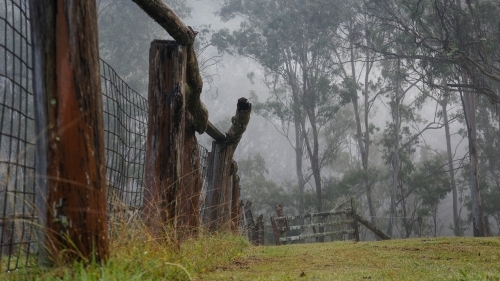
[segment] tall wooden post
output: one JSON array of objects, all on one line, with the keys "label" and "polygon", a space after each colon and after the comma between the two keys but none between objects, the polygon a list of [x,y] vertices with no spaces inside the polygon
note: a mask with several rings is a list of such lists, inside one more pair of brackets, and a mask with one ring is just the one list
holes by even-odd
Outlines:
[{"label": "tall wooden post", "polygon": [[68,261],[76,259],[105,259],[108,255],[108,243],[106,209],[106,182],[101,88],[99,72],[99,61],[96,1],[64,0],[30,0],[30,12],[32,33],[34,70],[33,84],[35,107],[35,126],[37,138],[35,164],[37,189],[38,193],[37,204],[42,232],[40,236],[40,260],[43,265],[51,261]]},{"label": "tall wooden post", "polygon": [[174,229],[173,233],[180,239],[197,232],[199,224],[199,200],[202,184],[198,144],[195,133],[196,122],[188,109],[186,85],[186,78],[187,48],[174,41],[166,41],[156,40],[151,43],[150,56],[149,113],[147,143],[144,217],[153,234],[158,236],[165,227]]},{"label": "tall wooden post", "polygon": [[183,146],[182,169],[182,177],[180,190],[178,192],[176,202],[177,200],[176,221],[176,231],[183,237],[187,237],[195,235],[199,229],[200,215],[200,197],[203,181],[200,162],[198,143],[195,132],[195,123],[188,109],[185,113],[185,120],[186,120]]},{"label": "tall wooden post", "polygon": [[210,231],[221,230],[231,230],[231,211],[232,195],[233,191],[232,186],[233,181],[231,176],[232,158],[234,151],[233,146],[222,142],[218,142],[214,141],[212,147],[212,155],[210,159],[209,170],[210,175],[205,205],[204,216],[203,221]]},{"label": "tall wooden post", "polygon": [[240,192],[241,188],[239,183],[240,179],[238,175],[237,176],[238,167],[237,162],[233,160],[232,179],[232,187],[231,210],[231,228],[232,232],[237,234],[241,219],[240,204]]},{"label": "tall wooden post", "polygon": [[355,242],[356,241],[360,241],[359,228],[357,217],[357,207],[356,202],[354,197],[351,197],[350,202],[351,200],[351,206],[352,218],[353,222],[352,227],[355,231],[353,235],[354,235]]},{"label": "tall wooden post", "polygon": [[156,40],[151,43],[150,51],[149,90],[148,99],[149,103],[148,130],[146,150],[144,207],[143,212],[145,222],[155,236],[160,235],[166,226],[175,228],[175,216],[177,207],[176,198],[181,186],[183,146],[185,127],[185,103],[184,94],[187,53],[186,48],[174,41],[164,41]]},{"label": "tall wooden post", "polygon": [[[211,156],[209,160],[209,175],[207,191],[205,201],[205,208],[203,211],[203,222],[211,231],[220,230],[227,231],[231,230],[232,220],[232,206],[238,204],[239,198],[233,200],[234,189],[232,185],[236,182],[233,179],[237,170],[237,165],[233,165],[232,157],[237,146],[249,122],[251,110],[251,103],[245,98],[239,98],[237,104],[236,114],[231,118],[232,126],[228,131],[224,140],[213,142]],[[214,135],[214,130],[209,123],[208,133],[215,138],[220,139],[219,133]]]}]

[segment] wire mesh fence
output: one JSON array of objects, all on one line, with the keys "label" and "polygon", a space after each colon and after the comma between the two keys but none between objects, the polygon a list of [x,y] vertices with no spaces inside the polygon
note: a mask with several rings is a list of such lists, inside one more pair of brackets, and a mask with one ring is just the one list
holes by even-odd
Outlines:
[{"label": "wire mesh fence", "polygon": [[31,45],[28,6],[28,0],[19,0],[15,1],[1,1],[0,6],[0,29],[2,33],[0,37],[0,176],[0,263],[1,271],[6,271],[33,264],[35,260],[31,259],[31,255],[35,250],[36,237],[34,231],[36,219],[34,206],[35,196],[34,169],[34,119],[32,85]]},{"label": "wire mesh fence", "polygon": [[137,209],[142,206],[144,185],[144,163],[146,152],[147,114],[147,99],[142,96],[127,85],[106,62],[100,59],[101,79],[101,87],[103,94],[103,117],[105,136],[105,144],[109,210],[110,215],[125,209]]},{"label": "wire mesh fence", "polygon": [[[35,139],[34,99],[32,88],[32,50],[30,34],[29,9],[29,0],[0,0],[0,67],[0,272],[10,271],[25,267],[34,266],[37,262],[37,221],[35,205],[36,196],[35,183]],[[148,107],[147,99],[127,85],[107,63],[100,59],[101,82],[107,176],[108,198],[108,213],[110,218],[122,213],[137,212],[142,207],[144,186],[144,165],[146,150]],[[206,190],[208,152],[205,147],[199,147],[204,190]]]}]

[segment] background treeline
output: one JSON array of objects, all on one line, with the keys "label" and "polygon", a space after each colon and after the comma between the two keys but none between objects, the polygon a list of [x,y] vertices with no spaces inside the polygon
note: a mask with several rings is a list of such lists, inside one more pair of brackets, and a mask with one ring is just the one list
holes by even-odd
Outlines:
[{"label": "background treeline", "polygon": [[[229,127],[228,113],[234,106],[230,102],[242,96],[251,97],[255,112],[237,153],[243,198],[253,201],[254,212],[272,216],[276,204],[282,204],[288,214],[334,209],[353,195],[359,203],[360,213],[394,237],[411,237],[419,234],[418,218],[423,217],[425,235],[498,235],[500,215],[500,182],[498,148],[500,140],[500,116],[497,111],[499,81],[500,2],[493,0],[472,1],[468,0],[356,0],[352,1],[328,0],[251,0],[190,1],[168,0],[168,4],[199,33],[197,46],[205,82],[203,98],[209,109],[211,121],[224,131]],[[148,76],[148,48],[153,39],[168,36],[129,0],[98,0],[101,56],[136,90],[146,95]],[[204,144],[209,146],[209,140],[202,137]]]}]

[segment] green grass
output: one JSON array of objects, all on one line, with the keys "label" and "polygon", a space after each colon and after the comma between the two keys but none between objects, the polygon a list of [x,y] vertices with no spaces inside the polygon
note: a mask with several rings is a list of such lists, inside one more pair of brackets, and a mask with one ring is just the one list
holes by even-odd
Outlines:
[{"label": "green grass", "polygon": [[163,240],[155,240],[141,227],[125,225],[120,229],[114,231],[111,246],[111,256],[105,264],[87,263],[76,263],[70,266],[61,266],[48,269],[32,268],[9,273],[0,274],[0,280],[191,280],[434,280],[500,280],[500,238],[454,238],[450,237],[413,239],[370,242],[333,242],[325,243],[259,247],[249,246],[243,237],[223,234],[210,235],[202,234],[198,238],[185,241],[180,245],[170,242],[167,237]]},{"label": "green grass", "polygon": [[110,247],[111,255],[107,262],[103,264],[91,263],[76,263],[70,266],[58,266],[48,269],[35,268],[18,270],[10,273],[0,273],[0,280],[115,280],[119,281],[140,280],[187,280],[194,279],[199,274],[213,269],[217,266],[228,264],[242,253],[243,249],[249,246],[244,237],[227,234],[215,234],[207,235],[202,233],[198,238],[185,241],[181,244],[173,243],[167,237],[163,240],[152,239],[142,227],[124,225],[122,229],[113,231],[113,237]]},{"label": "green grass", "polygon": [[445,237],[433,239],[428,238],[369,242],[337,242],[265,247],[248,247],[241,256],[228,265],[221,265],[211,272],[198,276],[203,280],[500,280],[500,238],[458,238]]}]

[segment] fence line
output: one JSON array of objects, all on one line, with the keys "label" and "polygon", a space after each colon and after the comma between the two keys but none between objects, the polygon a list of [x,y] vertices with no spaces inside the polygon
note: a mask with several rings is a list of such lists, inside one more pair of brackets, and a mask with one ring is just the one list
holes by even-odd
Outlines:
[{"label": "fence line", "polygon": [[36,220],[34,205],[35,199],[34,166],[34,150],[35,146],[32,83],[31,43],[28,7],[28,0],[19,0],[15,1],[4,1],[0,5],[0,29],[4,35],[0,37],[0,200],[0,271],[12,270],[20,267],[32,265],[35,261],[31,257],[35,250],[36,237],[34,233]]},{"label": "fence line", "polygon": [[[21,268],[37,265],[37,238],[35,234],[37,222],[35,206],[34,155],[35,151],[34,102],[32,84],[32,63],[29,12],[28,0],[17,0],[0,2],[0,30],[4,31],[4,36],[0,36],[0,254],[0,272],[15,270]],[[111,217],[125,208],[138,209],[143,206],[144,166],[147,127],[148,107],[147,99],[128,86],[117,74],[114,69],[101,59],[100,63],[103,104],[103,120],[104,124],[109,216]],[[200,146],[200,161],[204,181],[203,186],[206,191],[208,149]]]}]

